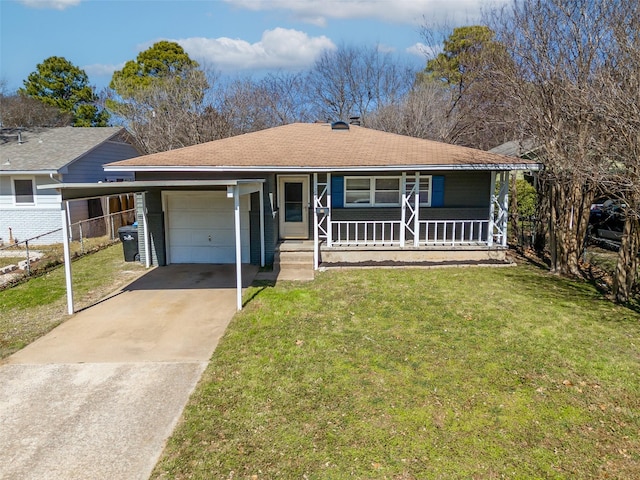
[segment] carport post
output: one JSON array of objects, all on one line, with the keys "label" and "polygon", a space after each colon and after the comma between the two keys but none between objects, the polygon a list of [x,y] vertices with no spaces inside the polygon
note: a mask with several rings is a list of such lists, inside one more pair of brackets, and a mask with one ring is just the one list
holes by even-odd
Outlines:
[{"label": "carport post", "polygon": [[242,251],[240,221],[240,189],[238,185],[233,187],[234,206],[235,230],[236,265],[236,276],[237,298],[237,309],[242,310],[242,260],[241,255]]},{"label": "carport post", "polygon": [[61,204],[61,214],[62,226],[63,244],[64,262],[67,298],[68,314],[71,315],[74,313],[74,305],[72,285],[72,274],[69,235],[69,227],[67,221],[67,212],[68,202],[64,200]]},{"label": "carport post", "polygon": [[261,267],[265,267],[265,236],[264,205],[264,184],[260,183],[259,187],[260,209],[260,261]]},{"label": "carport post", "polygon": [[143,230],[144,241],[145,253],[145,267],[150,269],[151,263],[151,250],[149,238],[149,233],[147,213],[146,192],[142,192],[142,208]]}]

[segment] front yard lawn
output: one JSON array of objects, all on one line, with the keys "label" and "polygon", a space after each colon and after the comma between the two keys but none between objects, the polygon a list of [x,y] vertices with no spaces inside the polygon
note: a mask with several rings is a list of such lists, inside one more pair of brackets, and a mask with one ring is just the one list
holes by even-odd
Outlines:
[{"label": "front yard lawn", "polygon": [[640,314],[609,302],[589,284],[561,279],[526,265],[513,268],[480,268],[432,270],[392,269],[324,272],[309,284],[286,284],[247,292],[252,299],[230,325],[153,474],[153,478],[233,479],[330,479],[637,478],[640,467]]}]

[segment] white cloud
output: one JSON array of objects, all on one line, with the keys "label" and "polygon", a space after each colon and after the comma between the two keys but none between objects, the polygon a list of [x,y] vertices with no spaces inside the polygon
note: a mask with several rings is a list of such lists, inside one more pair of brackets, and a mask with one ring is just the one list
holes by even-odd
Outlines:
[{"label": "white cloud", "polygon": [[442,51],[442,46],[440,45],[435,48],[428,46],[420,42],[419,42],[407,48],[405,51],[410,54],[423,58],[429,58],[433,57]]},{"label": "white cloud", "polygon": [[124,63],[118,65],[110,64],[93,64],[80,67],[87,73],[90,78],[97,76],[112,76],[116,70],[120,70],[124,67]]},{"label": "white cloud", "polygon": [[311,65],[322,51],[336,48],[333,42],[325,36],[309,37],[306,33],[292,29],[277,28],[264,31],[260,41],[253,44],[241,39],[233,39],[225,37],[215,38],[204,38],[200,37],[172,40],[180,44],[191,57],[204,64],[212,64],[217,68],[224,71],[270,69],[301,69]]},{"label": "white cloud", "polygon": [[31,8],[50,9],[63,10],[70,7],[77,6],[82,0],[20,0],[21,3],[26,6]]},{"label": "white cloud", "polygon": [[[417,24],[422,23],[424,18],[428,20],[450,21],[454,23],[472,21],[478,18],[482,7],[489,5],[489,0],[321,0],[223,0],[237,7],[256,11],[267,10],[289,10],[295,18],[315,25],[324,26],[327,18],[343,19],[364,18],[375,18],[380,20],[401,23]],[[492,5],[503,3],[509,0],[492,0]]]}]

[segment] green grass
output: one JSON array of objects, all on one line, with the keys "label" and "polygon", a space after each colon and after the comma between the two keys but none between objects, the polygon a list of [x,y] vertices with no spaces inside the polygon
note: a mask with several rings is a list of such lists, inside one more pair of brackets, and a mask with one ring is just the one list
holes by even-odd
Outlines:
[{"label": "green grass", "polygon": [[[31,278],[28,282],[0,291],[0,359],[22,348],[49,331],[67,318],[66,311],[66,296],[64,266],[60,266],[41,276]],[[124,262],[121,244],[117,244],[86,256],[72,262],[74,301],[77,310],[90,305],[120,287],[131,281],[145,270],[141,264]]]},{"label": "green grass", "polygon": [[153,478],[230,479],[326,479],[635,478],[640,470],[640,314],[607,301],[590,285],[554,277],[530,266],[497,269],[379,270],[325,272],[312,283],[255,288],[247,294],[253,298],[230,325],[153,474]]}]

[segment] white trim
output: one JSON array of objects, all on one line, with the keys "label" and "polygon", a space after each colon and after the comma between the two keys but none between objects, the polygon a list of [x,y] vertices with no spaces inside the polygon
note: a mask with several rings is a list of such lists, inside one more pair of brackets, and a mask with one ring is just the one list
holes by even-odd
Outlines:
[{"label": "white trim", "polygon": [[234,216],[235,238],[236,266],[236,286],[237,306],[237,310],[242,310],[242,246],[241,227],[240,204],[240,190],[239,186],[233,186],[234,208]]},{"label": "white trim", "polygon": [[418,202],[420,199],[420,193],[423,186],[423,179],[428,179],[428,188],[427,192],[428,194],[428,198],[427,202],[420,202],[419,205],[421,207],[431,207],[432,205],[433,179],[432,181],[433,175],[420,175],[420,172],[416,172],[416,178],[418,182],[418,189],[416,198]]},{"label": "white trim", "polygon": [[313,220],[314,250],[313,254],[314,258],[314,270],[318,270],[319,264],[319,232],[318,227],[319,223],[318,212],[318,173],[313,173]]},{"label": "white trim", "polygon": [[148,212],[146,200],[146,192],[142,192],[142,206],[143,228],[143,233],[145,249],[145,268],[150,268],[151,264],[151,259],[152,255],[150,243],[150,239],[148,221]]},{"label": "white trim", "polygon": [[265,249],[266,251],[265,242],[265,213],[264,190],[264,184],[260,182],[259,189],[259,196],[260,214],[259,218],[260,238],[260,257],[261,267],[264,267],[266,262],[265,257]]},{"label": "white trim", "polygon": [[54,175],[59,173],[58,170],[24,170],[4,171],[0,170],[0,176],[4,176],[25,175],[29,176],[42,175]]},{"label": "white trim", "polygon": [[70,249],[68,224],[67,211],[67,202],[62,202],[60,206],[63,242],[64,264],[66,288],[67,304],[67,310],[69,315],[73,314],[75,310],[74,307],[74,303],[72,283],[72,271]]},{"label": "white trim", "polygon": [[[310,181],[309,175],[279,175],[277,178],[277,204],[279,215],[279,239],[309,239],[309,227]],[[284,184],[287,182],[300,182],[302,186],[303,199],[302,200],[302,222],[296,222],[296,226],[300,226],[299,230],[292,233],[285,232],[285,223],[294,223],[292,222],[286,222],[284,204],[283,206]]]},{"label": "white trim", "polygon": [[315,172],[322,173],[360,172],[385,171],[395,172],[420,170],[421,171],[473,170],[485,171],[518,170],[526,170],[537,171],[542,169],[542,164],[508,163],[504,164],[438,164],[432,165],[426,164],[392,165],[376,165],[352,167],[330,166],[305,167],[295,166],[121,166],[104,166],[104,171],[123,172],[146,172],[150,171],[159,172],[243,172],[276,173],[311,173]]}]

